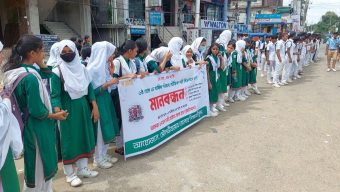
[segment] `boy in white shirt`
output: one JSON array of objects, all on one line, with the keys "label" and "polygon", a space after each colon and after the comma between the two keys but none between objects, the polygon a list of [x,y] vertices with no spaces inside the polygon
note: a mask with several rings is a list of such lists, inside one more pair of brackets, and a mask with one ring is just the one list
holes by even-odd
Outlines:
[{"label": "boy in white shirt", "polygon": [[289,35],[289,39],[288,39],[285,44],[286,50],[285,58],[286,56],[286,62],[284,66],[284,71],[283,71],[281,84],[283,85],[287,85],[289,81],[290,84],[292,81],[290,77],[291,71],[292,66],[293,68],[293,53],[296,45],[294,43],[292,38],[295,36],[295,32],[291,32]]},{"label": "boy in white shirt", "polygon": [[284,67],[286,63],[286,59],[285,55],[286,51],[286,47],[285,44],[288,38],[288,34],[286,33],[282,33],[284,34],[280,34],[278,39],[279,39],[275,44],[276,55],[275,60],[275,71],[273,81],[274,82],[273,86],[279,88],[281,84],[282,85],[283,85],[280,80],[280,75],[282,75],[283,67]]},{"label": "boy in white shirt", "polygon": [[275,45],[277,41],[277,35],[274,35],[270,37],[270,40],[268,44],[266,49],[267,61],[267,80],[268,84],[272,84],[273,82],[272,80],[274,75],[275,67],[275,53],[276,55]]}]

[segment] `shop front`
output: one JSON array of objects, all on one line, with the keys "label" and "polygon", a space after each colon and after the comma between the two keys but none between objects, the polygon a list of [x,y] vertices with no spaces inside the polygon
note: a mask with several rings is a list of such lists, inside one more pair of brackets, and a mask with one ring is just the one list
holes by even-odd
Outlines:
[{"label": "shop front", "polygon": [[283,22],[281,14],[257,14],[255,17],[255,23],[254,32],[261,32],[266,33],[275,34],[286,31],[287,29],[287,23],[285,22]]}]

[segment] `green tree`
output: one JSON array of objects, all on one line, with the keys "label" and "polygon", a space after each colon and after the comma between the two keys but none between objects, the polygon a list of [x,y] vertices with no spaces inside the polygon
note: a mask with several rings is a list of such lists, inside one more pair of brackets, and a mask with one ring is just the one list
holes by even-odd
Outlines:
[{"label": "green tree", "polygon": [[310,29],[316,33],[319,33],[338,32],[340,28],[340,17],[334,12],[330,12],[330,11],[326,13],[326,14],[322,16],[321,21],[320,20],[317,24],[311,25],[309,29]]}]

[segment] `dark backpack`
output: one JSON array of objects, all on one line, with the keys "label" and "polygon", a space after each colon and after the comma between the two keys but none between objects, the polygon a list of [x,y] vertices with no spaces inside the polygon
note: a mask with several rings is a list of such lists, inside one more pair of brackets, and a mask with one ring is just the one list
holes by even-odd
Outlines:
[{"label": "dark backpack", "polygon": [[140,70],[140,69],[143,64],[140,63],[142,62],[138,59],[135,59],[135,62],[134,62],[136,66],[136,74],[139,74]]},{"label": "dark backpack", "polygon": [[22,133],[23,133],[24,128],[24,124],[27,122],[29,115],[28,111],[27,109],[22,112],[20,108],[16,98],[14,94],[14,92],[21,80],[29,74],[29,72],[26,72],[19,75],[19,76],[10,87],[6,88],[5,88],[0,92],[0,96],[9,98],[11,102],[11,109],[13,114],[16,118],[18,122]]}]

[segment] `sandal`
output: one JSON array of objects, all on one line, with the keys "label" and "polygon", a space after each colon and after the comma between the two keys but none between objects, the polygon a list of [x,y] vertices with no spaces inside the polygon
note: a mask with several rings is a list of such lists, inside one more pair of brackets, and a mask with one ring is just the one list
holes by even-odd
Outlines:
[{"label": "sandal", "polygon": [[115,153],[122,155],[124,155],[124,147],[120,147],[122,148],[117,148],[115,149]]}]

